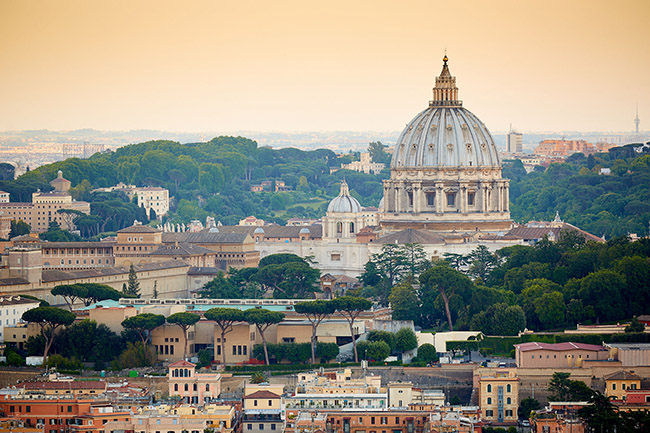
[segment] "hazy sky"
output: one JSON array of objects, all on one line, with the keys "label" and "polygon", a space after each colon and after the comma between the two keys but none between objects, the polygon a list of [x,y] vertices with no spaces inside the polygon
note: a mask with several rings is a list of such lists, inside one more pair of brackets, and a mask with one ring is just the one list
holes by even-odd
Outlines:
[{"label": "hazy sky", "polygon": [[200,1],[0,0],[0,130],[27,129],[151,129],[197,131],[399,130],[427,104],[446,48],[464,106],[476,114],[493,131],[506,130],[510,123],[522,131],[563,130],[632,130],[637,102],[642,129],[650,129],[650,0],[472,1],[334,1]]}]

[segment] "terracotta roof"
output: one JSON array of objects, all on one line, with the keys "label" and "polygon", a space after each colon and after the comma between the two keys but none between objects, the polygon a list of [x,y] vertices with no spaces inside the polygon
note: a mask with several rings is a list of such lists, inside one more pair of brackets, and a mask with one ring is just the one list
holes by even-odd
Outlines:
[{"label": "terracotta roof", "polygon": [[272,392],[265,390],[260,390],[253,393],[243,397],[245,399],[263,399],[280,398],[281,396]]},{"label": "terracotta roof", "polygon": [[411,229],[407,229],[379,237],[375,242],[382,244],[397,244],[416,243],[424,245],[429,244],[444,244],[445,241],[443,237],[430,231]]},{"label": "terracotta roof", "polygon": [[506,236],[510,236],[526,240],[533,240],[542,239],[550,233],[557,239],[561,231],[568,230],[573,231],[582,236],[587,241],[604,242],[603,239],[596,236],[567,223],[560,223],[560,225],[555,227],[547,226],[543,227],[535,226],[530,226],[531,222],[529,225],[515,227],[505,234]]},{"label": "terracotta roof", "polygon": [[156,233],[161,231],[159,230],[149,226],[143,225],[132,225],[134,226],[127,227],[118,231],[118,233]]},{"label": "terracotta roof", "polygon": [[602,346],[580,343],[567,342],[554,344],[537,342],[530,342],[513,345],[523,352],[538,350],[565,351],[576,350],[599,351],[603,351],[607,350]]},{"label": "terracotta roof", "polygon": [[612,374],[605,376],[605,380],[641,380],[641,377],[631,372],[625,371],[619,371]]},{"label": "terracotta roof", "polygon": [[[309,229],[310,233],[310,238],[322,238],[322,225],[318,224],[314,224],[307,226],[282,226],[275,224],[262,226],[261,227],[264,231],[264,238],[300,238],[300,231],[305,228]],[[253,237],[255,229],[260,228],[260,226],[219,226],[218,228],[221,233],[246,233],[252,235]]]},{"label": "terracotta roof", "polygon": [[62,390],[97,389],[106,390],[106,382],[102,381],[39,381],[35,382],[24,382],[24,390]]},{"label": "terracotta roof", "polygon": [[179,360],[181,361],[177,361],[169,365],[169,367],[196,367],[196,365],[190,362],[183,360]]}]

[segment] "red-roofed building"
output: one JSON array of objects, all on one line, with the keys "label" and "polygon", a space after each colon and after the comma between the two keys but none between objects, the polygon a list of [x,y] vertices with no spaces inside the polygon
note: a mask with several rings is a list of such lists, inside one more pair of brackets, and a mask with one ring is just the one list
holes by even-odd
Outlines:
[{"label": "red-roofed building", "polygon": [[536,342],[530,342],[514,345],[516,352],[516,363],[519,368],[577,368],[582,366],[582,362],[586,360],[607,360],[609,356],[609,351],[602,346],[569,342],[552,344]]}]

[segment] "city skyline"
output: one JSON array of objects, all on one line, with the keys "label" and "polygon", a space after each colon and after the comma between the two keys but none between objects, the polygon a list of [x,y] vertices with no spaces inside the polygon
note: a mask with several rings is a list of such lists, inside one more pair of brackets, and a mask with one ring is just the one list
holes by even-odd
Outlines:
[{"label": "city skyline", "polygon": [[426,107],[446,49],[451,73],[457,77],[460,99],[494,131],[505,131],[511,123],[518,131],[633,131],[637,105],[642,129],[650,111],[650,83],[645,74],[650,66],[650,55],[643,46],[650,33],[645,23],[650,16],[650,3],[640,1],[614,2],[546,2],[542,5],[510,1],[449,3],[412,1],[400,6],[392,2],[332,2],[325,4],[241,2],[236,4],[216,2],[72,2],[4,2],[0,6],[0,46],[5,64],[0,70],[0,88],[4,102],[0,111],[0,130],[40,129],[65,130],[92,128],[103,130],[154,129],[172,131],[399,131],[415,112]]}]

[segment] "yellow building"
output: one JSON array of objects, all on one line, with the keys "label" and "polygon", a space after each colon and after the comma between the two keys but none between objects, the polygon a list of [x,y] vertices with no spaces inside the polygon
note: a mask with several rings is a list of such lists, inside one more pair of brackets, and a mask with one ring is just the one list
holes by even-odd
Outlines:
[{"label": "yellow building", "polygon": [[626,396],[627,390],[632,390],[641,389],[641,377],[631,372],[625,371],[621,371],[605,376],[605,384],[606,382],[605,394],[607,397],[611,397],[615,400],[625,400]]},{"label": "yellow building", "polygon": [[483,420],[501,424],[516,423],[518,419],[517,413],[519,402],[519,385],[520,381],[517,375],[517,370],[504,368],[494,369],[484,369],[478,368],[474,373],[478,378],[479,404]]}]

